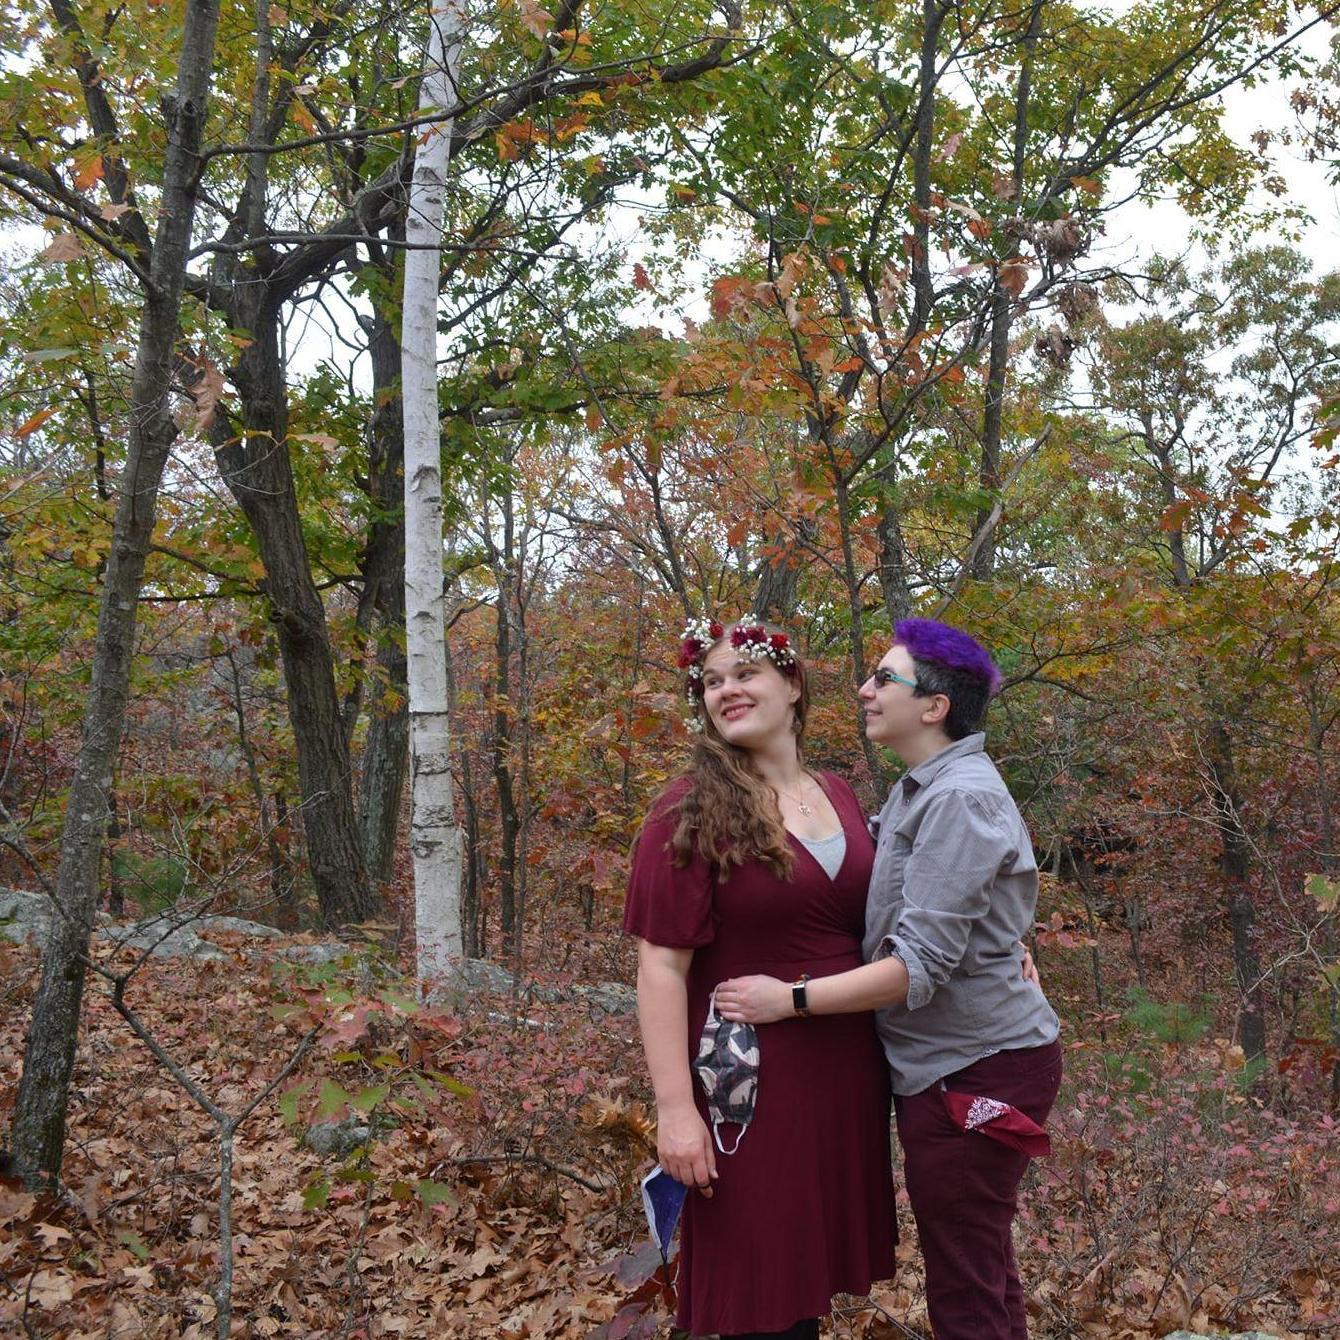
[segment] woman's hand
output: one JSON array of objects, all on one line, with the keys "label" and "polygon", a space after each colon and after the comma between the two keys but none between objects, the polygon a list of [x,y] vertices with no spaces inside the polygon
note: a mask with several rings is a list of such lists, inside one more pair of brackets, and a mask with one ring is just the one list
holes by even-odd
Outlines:
[{"label": "woman's hand", "polygon": [[1023,957],[1021,965],[1021,974],[1025,982],[1029,982],[1041,988],[1041,980],[1035,963],[1029,950],[1023,945]]},{"label": "woman's hand", "polygon": [[713,1195],[711,1180],[717,1177],[714,1148],[710,1132],[694,1106],[678,1107],[658,1111],[657,1140],[657,1156],[660,1166],[674,1179],[689,1187],[695,1187],[707,1198]]},{"label": "woman's hand", "polygon": [[769,976],[753,975],[725,981],[716,987],[715,1005],[718,1013],[729,1020],[757,1024],[774,1022],[794,1016],[791,984]]}]

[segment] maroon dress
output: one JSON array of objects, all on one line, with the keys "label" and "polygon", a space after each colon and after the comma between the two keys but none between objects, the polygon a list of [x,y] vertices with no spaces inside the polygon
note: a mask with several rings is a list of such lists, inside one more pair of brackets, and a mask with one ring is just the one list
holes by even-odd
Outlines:
[{"label": "maroon dress", "polygon": [[[826,1315],[834,1292],[866,1293],[873,1281],[893,1275],[896,1226],[890,1155],[888,1070],[869,1013],[794,1018],[759,1027],[760,1065],[755,1115],[734,1155],[716,1154],[718,1177],[711,1200],[691,1191],[682,1218],[677,1324],[694,1335],[783,1330],[802,1318]],[[644,825],[633,864],[624,918],[624,929],[658,946],[695,949],[687,981],[690,1051],[695,1050],[713,987],[732,976],[762,972],[788,980],[827,975],[860,965],[865,901],[874,850],[858,802],[846,782],[826,772],[820,776],[846,834],[846,856],[835,880],[830,878],[798,840],[790,839],[795,859],[792,881],[781,881],[759,860],[737,867],[721,882],[700,856],[683,868],[673,867],[667,847],[683,785],[668,791]],[[725,1126],[721,1138],[729,1148],[739,1127]],[[706,1107],[695,1077],[695,1097],[705,1121]]]}]

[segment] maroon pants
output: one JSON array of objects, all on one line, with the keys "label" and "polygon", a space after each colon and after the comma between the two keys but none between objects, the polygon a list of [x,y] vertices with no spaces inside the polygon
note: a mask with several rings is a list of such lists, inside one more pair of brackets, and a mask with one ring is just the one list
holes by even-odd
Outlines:
[{"label": "maroon pants", "polygon": [[[938,1083],[918,1095],[895,1097],[898,1133],[904,1154],[905,1181],[918,1230],[925,1267],[928,1310],[936,1340],[1027,1340],[1024,1300],[1013,1253],[1012,1230],[1017,1190],[1029,1157],[978,1131],[964,1132],[946,1112]],[[1060,1042],[1036,1048],[999,1052],[944,1078],[948,1089],[1009,1102],[1042,1126],[1057,1095],[1061,1074]]]}]

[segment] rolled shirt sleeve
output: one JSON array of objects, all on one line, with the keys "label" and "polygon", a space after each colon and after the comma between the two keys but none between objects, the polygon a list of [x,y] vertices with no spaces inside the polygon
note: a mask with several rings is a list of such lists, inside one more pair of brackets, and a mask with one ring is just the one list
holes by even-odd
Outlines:
[{"label": "rolled shirt sleeve", "polygon": [[895,933],[885,937],[875,957],[895,954],[906,966],[910,983],[905,1008],[909,1011],[924,1007],[962,962],[975,923],[988,913],[992,886],[1001,867],[1016,858],[1015,843],[987,806],[971,793],[949,791],[933,800],[919,827],[904,867],[903,904]]}]

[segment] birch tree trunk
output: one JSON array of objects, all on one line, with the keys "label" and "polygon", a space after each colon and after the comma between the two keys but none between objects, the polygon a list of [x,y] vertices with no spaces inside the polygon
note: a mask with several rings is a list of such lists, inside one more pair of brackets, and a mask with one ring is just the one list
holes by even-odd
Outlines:
[{"label": "birch tree trunk", "polygon": [[[417,145],[407,213],[402,322],[406,624],[411,757],[411,845],[414,867],[418,977],[424,984],[448,978],[461,958],[460,901],[463,852],[462,833],[455,819],[451,770],[449,704],[445,654],[442,485],[436,351],[437,316],[445,188],[453,122],[450,118],[428,126]],[[456,78],[465,21],[459,0],[433,0],[419,105],[422,112],[450,108],[457,103]]]},{"label": "birch tree trunk", "polygon": [[132,379],[128,451],[102,589],[93,665],[80,748],[67,803],[56,891],[57,904],[28,1036],[12,1131],[14,1164],[30,1185],[57,1182],[62,1160],[69,1087],[76,1045],[89,939],[97,903],[100,854],[111,811],[111,787],[124,724],[134,646],[138,601],[162,475],[177,432],[168,401],[198,186],[197,177],[218,18],[218,0],[187,0],[176,94],[164,99],[168,138],[153,248]]}]

